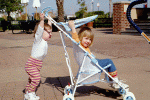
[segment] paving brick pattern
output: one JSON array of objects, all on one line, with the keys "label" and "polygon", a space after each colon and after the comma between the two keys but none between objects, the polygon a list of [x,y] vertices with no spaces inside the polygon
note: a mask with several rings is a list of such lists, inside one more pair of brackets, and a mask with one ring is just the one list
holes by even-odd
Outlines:
[{"label": "paving brick pattern", "polygon": [[[107,29],[101,28],[95,28],[97,29],[92,29],[95,34],[95,41],[91,49],[96,57],[101,59],[108,58],[112,59],[116,66],[118,71],[118,75],[120,79],[126,80],[126,84],[130,85],[130,91],[134,93],[137,99],[138,100],[149,100],[150,96],[149,97],[150,88],[149,83],[150,85],[150,79],[149,81],[150,74],[150,70],[149,66],[150,60],[150,46],[147,42],[142,36],[118,35],[111,34],[113,29],[109,28]],[[24,95],[23,91],[27,82],[28,77],[24,69],[24,65],[30,55],[33,41],[33,34],[12,34],[10,30],[5,32],[0,32],[0,69],[1,67],[0,74],[0,100],[23,100]],[[44,60],[43,67],[41,71],[41,82],[37,90],[36,94],[40,96],[41,100],[62,100],[63,96],[63,90],[66,85],[70,82],[68,69],[65,61],[64,52],[61,42],[60,37],[58,32],[54,32],[52,38],[49,42],[49,48],[47,57]],[[78,87],[75,96],[75,100],[122,100],[122,98],[118,95],[117,91],[109,87],[108,84],[99,82],[100,83],[91,84],[86,86]],[[73,73],[75,76],[78,70],[78,67],[73,57],[72,48],[72,43],[66,38],[66,43],[68,52],[70,56]]]}]

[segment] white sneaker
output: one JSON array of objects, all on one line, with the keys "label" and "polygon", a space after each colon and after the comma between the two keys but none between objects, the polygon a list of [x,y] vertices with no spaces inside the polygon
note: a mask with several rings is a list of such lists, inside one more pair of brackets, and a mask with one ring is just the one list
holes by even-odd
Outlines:
[{"label": "white sneaker", "polygon": [[116,83],[111,83],[110,86],[111,87],[115,89],[119,89],[121,87]]},{"label": "white sneaker", "polygon": [[39,100],[41,98],[38,96],[36,96],[35,92],[28,93],[28,91],[24,96],[24,100]]},{"label": "white sneaker", "polygon": [[[112,88],[117,89],[121,88],[120,87],[119,84],[115,83],[111,83],[113,84],[110,84]],[[126,89],[130,88],[128,87],[130,86],[121,82],[120,83],[119,81],[120,85],[122,85],[122,87],[124,87]]]},{"label": "white sneaker", "polygon": [[28,100],[29,99],[28,92],[27,90],[27,92],[24,96],[24,100]]}]

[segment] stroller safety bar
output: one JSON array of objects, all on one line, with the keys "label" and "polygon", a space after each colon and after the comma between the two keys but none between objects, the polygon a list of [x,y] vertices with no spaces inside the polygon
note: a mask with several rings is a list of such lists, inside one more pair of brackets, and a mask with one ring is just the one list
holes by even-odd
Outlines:
[{"label": "stroller safety bar", "polygon": [[[77,28],[92,21],[96,19],[98,16],[99,15],[95,15],[93,16],[80,19],[74,21],[75,27],[76,28]],[[65,22],[61,22],[57,24],[59,25],[63,25],[67,32],[68,31],[69,32],[70,30],[71,32],[71,30],[68,25],[68,22],[64,23]]]},{"label": "stroller safety bar", "polygon": [[[44,13],[45,10],[48,10],[49,11],[54,9],[50,6],[47,7],[46,7],[40,12],[43,13]],[[48,11],[47,13],[45,13],[47,16]]]},{"label": "stroller safety bar", "polygon": [[54,9],[51,9],[53,8],[50,9],[45,12],[45,16],[48,16],[48,12]]}]

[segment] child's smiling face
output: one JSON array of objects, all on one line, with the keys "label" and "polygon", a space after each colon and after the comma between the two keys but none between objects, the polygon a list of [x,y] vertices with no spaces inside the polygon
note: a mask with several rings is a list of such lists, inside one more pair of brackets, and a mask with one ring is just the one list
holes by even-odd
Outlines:
[{"label": "child's smiling face", "polygon": [[91,38],[87,37],[83,37],[81,43],[82,46],[86,48],[88,48],[91,44]]}]

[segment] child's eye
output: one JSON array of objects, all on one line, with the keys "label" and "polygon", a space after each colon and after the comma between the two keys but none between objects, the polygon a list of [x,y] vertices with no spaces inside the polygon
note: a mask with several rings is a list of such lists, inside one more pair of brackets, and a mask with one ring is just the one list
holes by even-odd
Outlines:
[{"label": "child's eye", "polygon": [[91,38],[86,38],[89,40],[91,40]]}]

